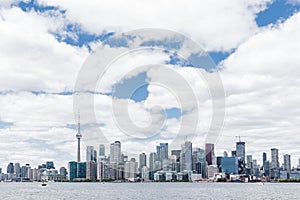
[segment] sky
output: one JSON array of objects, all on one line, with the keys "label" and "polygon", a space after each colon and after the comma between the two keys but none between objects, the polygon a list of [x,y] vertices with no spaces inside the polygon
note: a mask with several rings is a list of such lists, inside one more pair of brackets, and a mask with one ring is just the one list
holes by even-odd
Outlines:
[{"label": "sky", "polygon": [[[93,98],[96,123],[97,127],[90,125],[89,120],[85,121],[85,109],[81,107],[82,119],[82,159],[85,159],[85,146],[89,144],[88,136],[101,130],[108,144],[119,139],[122,143],[122,151],[132,157],[142,152],[151,153],[160,142],[172,142],[182,126],[187,126],[185,119],[189,122],[198,119],[195,129],[188,129],[183,135],[193,142],[193,147],[203,147],[213,117],[212,92],[204,80],[218,75],[224,88],[225,114],[223,125],[215,145],[216,155],[222,155],[223,151],[230,151],[234,149],[239,135],[246,144],[246,153],[251,155],[261,163],[263,151],[267,153],[270,160],[270,148],[278,148],[281,162],[284,154],[291,154],[293,167],[297,165],[300,157],[300,143],[298,139],[300,124],[300,78],[300,44],[300,0],[294,0],[193,0],[188,3],[178,0],[150,1],[132,0],[128,1],[114,0],[93,1],[49,0],[0,0],[0,8],[0,166],[5,171],[8,162],[30,163],[34,167],[49,160],[54,160],[57,167],[67,166],[68,161],[76,160],[76,126],[78,110],[74,109],[73,101],[76,96],[76,84],[84,66],[90,58],[100,52],[129,50],[137,39],[130,32],[138,29],[159,30],[167,30],[178,33],[194,41],[213,61],[215,65],[206,65],[200,69],[202,78],[195,72],[195,68],[179,56],[184,45],[180,40],[167,40],[163,41],[143,40],[141,46],[161,46],[166,51],[142,51],[132,52],[111,63],[107,71],[99,77],[95,91],[81,98]],[[155,124],[158,132],[152,133],[145,139],[128,132],[132,127],[123,125],[119,120],[123,115],[114,113],[114,105],[125,105],[132,124],[140,128]],[[185,82],[193,92],[196,101],[191,100],[182,86]],[[189,61],[193,61],[196,54],[190,51]],[[181,145],[176,143],[173,149],[179,149]],[[166,119],[161,123],[161,112]],[[165,49],[176,49],[175,53]],[[191,108],[198,104],[196,111]],[[171,70],[170,74],[163,70]]]}]

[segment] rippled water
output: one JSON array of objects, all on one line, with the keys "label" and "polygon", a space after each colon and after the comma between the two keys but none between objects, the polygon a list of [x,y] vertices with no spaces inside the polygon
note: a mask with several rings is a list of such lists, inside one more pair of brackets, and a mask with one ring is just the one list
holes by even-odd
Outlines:
[{"label": "rippled water", "polygon": [[48,183],[47,187],[42,187],[40,183],[0,183],[0,199],[146,199],[228,199],[300,199],[300,183],[266,183],[263,185],[255,183],[107,183],[103,184],[99,183]]}]

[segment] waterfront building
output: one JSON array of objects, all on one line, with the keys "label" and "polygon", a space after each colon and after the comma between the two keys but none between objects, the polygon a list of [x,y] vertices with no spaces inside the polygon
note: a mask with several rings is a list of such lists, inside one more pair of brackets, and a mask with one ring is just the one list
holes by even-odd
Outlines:
[{"label": "waterfront building", "polygon": [[19,178],[21,175],[21,170],[20,163],[16,162],[18,163],[15,163],[14,168],[14,173],[15,173],[17,178]]},{"label": "waterfront building", "polygon": [[172,150],[171,153],[171,155],[175,155],[176,157],[176,162],[180,162],[180,158],[181,150]]},{"label": "waterfront building", "polygon": [[191,171],[192,169],[192,143],[189,141],[185,141],[185,143],[181,145],[181,149],[180,162],[180,171],[182,171],[186,170]]},{"label": "waterfront building", "polygon": [[206,146],[205,147],[206,161],[207,165],[211,165],[213,164],[213,160],[215,156],[214,151],[214,144],[208,143],[204,145]]},{"label": "waterfront building", "polygon": [[127,179],[132,179],[136,178],[137,173],[137,169],[138,165],[134,158],[131,158],[131,160],[126,162],[124,168],[124,178]]},{"label": "waterfront building", "polygon": [[121,160],[121,142],[119,141],[115,141],[114,143],[110,144],[110,163],[114,163],[119,164]]},{"label": "waterfront building", "polygon": [[275,179],[279,178],[279,165],[280,167],[279,160],[278,151],[280,151],[276,148],[272,148],[271,151],[271,156],[270,171],[270,175],[271,179]]},{"label": "waterfront building", "polygon": [[7,167],[7,174],[13,174],[14,172],[14,164],[13,163],[9,163]]},{"label": "waterfront building", "polygon": [[221,165],[222,171],[223,172],[228,175],[231,174],[237,174],[238,172],[238,161],[237,157],[222,157],[221,161]]},{"label": "waterfront building", "polygon": [[236,157],[240,160],[246,161],[245,160],[245,142],[242,142],[240,141],[236,143]]},{"label": "waterfront building", "polygon": [[96,180],[97,178],[97,163],[93,160],[89,161],[87,161],[86,164],[86,179],[91,180]]},{"label": "waterfront building", "polygon": [[207,178],[210,179],[214,178],[215,174],[218,174],[218,170],[219,172],[217,165],[209,165],[207,168]]},{"label": "waterfront building", "polygon": [[155,152],[151,152],[149,158],[149,176],[150,180],[154,180],[154,174],[158,169],[156,167],[156,162],[158,161],[157,154]]},{"label": "waterfront building", "polygon": [[69,173],[69,181],[73,181],[76,177],[77,179],[77,162],[73,161],[72,161],[68,163]]},{"label": "waterfront building", "polygon": [[94,147],[92,146],[87,146],[86,149],[86,160],[87,162],[90,161],[94,160]]},{"label": "waterfront building", "polygon": [[162,165],[164,159],[168,159],[168,143],[160,143],[160,145],[156,147],[158,160],[161,162]]},{"label": "waterfront building", "polygon": [[284,162],[283,166],[285,171],[286,171],[287,175],[287,179],[291,178],[290,177],[291,169],[291,156],[288,154],[286,154],[282,157],[284,158]]},{"label": "waterfront building", "polygon": [[146,154],[145,153],[141,153],[139,156],[139,170],[141,173],[141,169],[145,166],[147,166]]},{"label": "waterfront building", "polygon": [[47,161],[46,164],[46,169],[55,169],[54,164],[54,162],[52,161]]}]

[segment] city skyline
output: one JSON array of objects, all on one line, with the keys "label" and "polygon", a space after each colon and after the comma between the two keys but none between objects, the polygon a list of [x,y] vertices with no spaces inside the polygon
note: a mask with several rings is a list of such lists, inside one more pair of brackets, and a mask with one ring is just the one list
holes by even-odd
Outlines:
[{"label": "city skyline", "polygon": [[[292,166],[296,166],[300,157],[300,142],[296,139],[298,135],[300,110],[298,104],[300,100],[299,67],[300,59],[297,54],[300,50],[298,33],[300,29],[300,1],[263,0],[259,1],[223,1],[216,3],[210,0],[201,2],[195,1],[188,3],[181,1],[172,1],[172,10],[168,4],[139,2],[83,1],[76,4],[69,1],[55,1],[41,0],[27,1],[5,0],[0,2],[0,73],[0,146],[4,149],[0,153],[0,167],[5,169],[8,161],[24,163],[31,162],[35,167],[42,162],[55,160],[57,166],[67,166],[67,162],[71,160],[76,161],[78,142],[76,138],[78,109],[74,108],[75,86],[83,65],[89,56],[101,45],[110,50],[130,49],[135,37],[129,34],[124,38],[118,40],[118,34],[143,28],[150,30],[168,30],[177,32],[194,41],[211,57],[215,65],[191,66],[180,57],[182,43],[175,39],[166,40],[162,48],[176,48],[174,55],[167,51],[133,53],[112,64],[97,86],[94,96],[94,104],[97,130],[91,128],[91,123],[85,118],[81,119],[80,143],[81,159],[85,160],[86,146],[92,146],[87,135],[102,130],[106,141],[122,141],[122,150],[137,155],[142,151],[151,152],[153,147],[161,143],[168,143],[169,152],[174,147],[181,149],[181,143],[173,143],[175,137],[180,130],[182,121],[191,122],[185,124],[181,137],[204,149],[213,116],[212,99],[206,83],[195,71],[196,67],[208,80],[213,75],[219,74],[225,94],[225,117],[220,134],[214,142],[215,155],[222,155],[225,150],[229,153],[236,147],[237,135],[246,143],[246,151],[261,164],[262,160],[261,152],[266,152],[269,159],[271,155],[270,148],[279,148],[279,162],[283,163],[283,154],[291,155]],[[139,131],[151,124],[162,126],[157,130],[140,133],[128,126],[122,127],[116,120],[119,115],[113,115],[112,101],[128,102],[128,116]],[[179,75],[194,92],[196,101],[192,101],[179,81],[160,71],[162,65]],[[143,45],[160,45],[160,42],[146,40]],[[178,89],[177,93],[168,90],[171,86]],[[166,118],[164,123],[160,124],[163,112]],[[131,94],[136,85],[143,86]],[[82,116],[86,116],[86,109],[81,109]],[[165,87],[161,87],[157,83],[165,83]],[[119,14],[114,17],[110,16],[114,12]],[[191,52],[191,61],[196,57]],[[149,64],[158,66],[150,68]]]}]

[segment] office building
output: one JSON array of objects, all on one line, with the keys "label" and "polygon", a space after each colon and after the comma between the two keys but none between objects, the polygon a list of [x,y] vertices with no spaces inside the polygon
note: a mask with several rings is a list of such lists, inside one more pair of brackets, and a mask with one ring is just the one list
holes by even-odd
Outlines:
[{"label": "office building", "polygon": [[110,163],[114,163],[119,164],[121,160],[121,143],[120,141],[116,141],[110,145]]},{"label": "office building", "polygon": [[180,170],[183,171],[187,170],[190,171],[192,170],[192,143],[188,141],[185,142],[185,143],[181,145],[181,149],[180,162]]},{"label": "office building", "polygon": [[139,156],[139,168],[140,170],[139,171],[141,172],[141,169],[145,166],[147,166],[146,158],[146,154],[145,153],[141,153]]},{"label": "office building", "polygon": [[287,174],[287,178],[289,179],[290,178],[291,170],[291,156],[287,154],[286,154],[282,157],[284,158],[284,162],[283,167],[284,165],[284,170],[285,170]]},{"label": "office building", "polygon": [[214,144],[208,143],[204,145],[206,146],[205,147],[206,159],[207,165],[211,165],[215,164],[213,162],[215,156],[214,151]]},{"label": "office building", "polygon": [[161,145],[157,146],[156,150],[157,148],[157,153],[158,159],[162,164],[164,159],[168,159],[168,143],[161,143],[159,144]]}]

